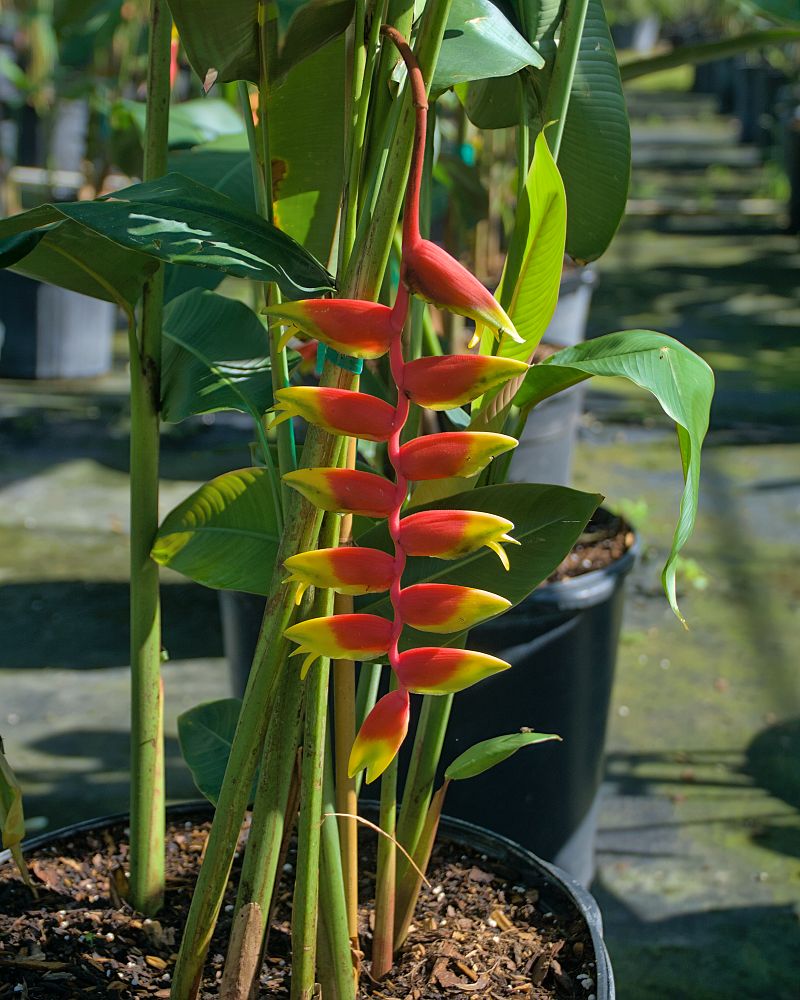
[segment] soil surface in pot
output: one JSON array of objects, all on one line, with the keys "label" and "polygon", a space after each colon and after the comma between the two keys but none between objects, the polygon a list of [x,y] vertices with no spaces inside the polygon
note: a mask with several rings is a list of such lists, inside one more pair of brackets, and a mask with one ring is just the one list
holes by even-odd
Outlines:
[{"label": "soil surface in pot", "polygon": [[[129,848],[123,827],[79,835],[33,853],[28,863],[39,890],[39,899],[34,901],[11,866],[0,874],[0,997],[40,1000],[113,995],[122,998],[169,996],[170,976],[210,823],[177,822],[168,825],[167,899],[158,919],[145,920],[120,900]],[[424,889],[411,934],[391,974],[376,984],[363,974],[361,996],[422,1000],[463,995],[500,998],[588,998],[593,992],[595,968],[591,939],[579,913],[558,918],[539,896],[540,887],[517,885],[512,874],[484,855],[449,844],[437,846],[430,866],[430,889]],[[291,878],[283,875],[258,995],[281,998],[289,996]],[[235,895],[233,878],[209,956],[201,997],[217,997]],[[375,862],[374,834],[363,836],[361,898],[372,894]],[[371,909],[361,908],[362,947],[369,954]],[[284,871],[291,872],[292,852]]]},{"label": "soil surface in pot", "polygon": [[606,568],[621,558],[634,545],[635,537],[629,524],[621,518],[601,509],[590,521],[569,554],[549,577],[547,582],[555,582],[583,575],[592,571]]}]

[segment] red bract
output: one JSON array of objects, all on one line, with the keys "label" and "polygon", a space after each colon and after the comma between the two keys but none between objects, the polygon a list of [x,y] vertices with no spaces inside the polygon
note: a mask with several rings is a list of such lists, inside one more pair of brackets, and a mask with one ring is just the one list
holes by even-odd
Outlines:
[{"label": "red bract", "polygon": [[299,469],[284,475],[283,479],[291,487],[299,491],[319,509],[336,512],[359,514],[363,516],[378,518],[388,517],[396,505],[394,484],[380,476],[356,470],[336,468]]},{"label": "red bract", "polygon": [[402,590],[400,596],[400,608],[404,623],[418,630],[442,633],[453,633],[469,629],[480,622],[503,612],[511,606],[511,602],[502,596],[474,588],[454,585],[429,583],[415,585]]},{"label": "red bract", "polygon": [[350,659],[371,659],[386,653],[391,640],[392,622],[378,616],[366,614],[341,614],[311,619],[297,623],[286,630],[285,635],[299,645],[292,655],[308,654],[303,664],[301,672],[303,677],[317,656]]},{"label": "red bract", "polygon": [[462,405],[526,372],[529,367],[523,362],[499,357],[480,355],[452,355],[419,358],[405,365],[403,390],[415,404],[434,410],[446,410]]},{"label": "red bract", "polygon": [[510,668],[510,664],[491,655],[475,651],[444,647],[422,647],[401,652],[395,671],[402,685],[413,693],[426,694],[445,694],[458,692],[493,674]]},{"label": "red bract", "polygon": [[408,691],[400,689],[389,693],[379,700],[364,721],[352,747],[348,765],[348,772],[351,777],[364,768],[367,769],[366,781],[371,782],[380,775],[394,758],[404,739],[408,729],[410,709]]},{"label": "red bract", "polygon": [[399,541],[407,555],[418,556],[430,556],[448,560],[456,559],[487,546],[497,554],[507,570],[509,568],[508,557],[500,543],[520,544],[507,533],[514,527],[512,522],[500,516],[480,511],[458,510],[432,510],[411,514],[400,521]]},{"label": "red bract", "polygon": [[310,386],[294,386],[277,390],[275,410],[280,413],[273,425],[295,416],[300,416],[332,433],[356,437],[374,441],[386,441],[390,436],[396,409],[381,399],[367,394],[341,389]]},{"label": "red bract", "polygon": [[411,292],[438,306],[473,319],[478,325],[485,324],[499,337],[506,334],[519,343],[523,342],[511,320],[493,296],[478,279],[441,247],[425,239],[414,241],[403,253],[403,280]]},{"label": "red bract", "polygon": [[461,431],[433,434],[413,440],[402,446],[400,453],[400,467],[407,478],[414,481],[432,480],[453,477],[470,477],[478,474],[495,457],[516,447],[518,443],[515,438],[498,433]]},{"label": "red bract", "polygon": [[380,357],[388,351],[392,339],[391,309],[385,305],[361,300],[337,299],[309,299],[276,304],[265,309],[265,313],[290,326],[279,344],[284,346],[296,328],[340,352],[357,358],[372,359]]},{"label": "red bract", "polygon": [[287,581],[299,584],[295,602],[299,604],[303,594],[309,586],[333,589],[344,594],[360,595],[388,590],[394,578],[394,560],[391,555],[377,549],[353,547],[341,547],[310,551],[289,557],[284,564],[291,574]]}]

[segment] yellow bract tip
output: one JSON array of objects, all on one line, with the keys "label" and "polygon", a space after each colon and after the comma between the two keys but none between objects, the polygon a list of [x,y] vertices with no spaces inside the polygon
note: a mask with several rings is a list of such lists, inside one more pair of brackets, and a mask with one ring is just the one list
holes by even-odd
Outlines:
[{"label": "yellow bract tip", "polygon": [[510,568],[509,558],[507,554],[498,541],[490,541],[486,543],[488,548],[489,548],[497,554],[501,561],[505,570],[509,572]]}]

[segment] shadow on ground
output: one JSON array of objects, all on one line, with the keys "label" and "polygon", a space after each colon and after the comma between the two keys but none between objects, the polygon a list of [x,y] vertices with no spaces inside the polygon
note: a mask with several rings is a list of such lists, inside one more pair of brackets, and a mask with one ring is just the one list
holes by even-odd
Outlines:
[{"label": "shadow on ground", "polygon": [[[0,617],[0,669],[61,668],[82,670],[126,665],[130,663],[129,638],[129,593],[127,583],[63,580],[55,582],[12,583],[3,585],[3,613]],[[193,583],[179,583],[162,586],[163,645],[170,658],[180,660],[222,656],[222,645],[217,592]]]}]

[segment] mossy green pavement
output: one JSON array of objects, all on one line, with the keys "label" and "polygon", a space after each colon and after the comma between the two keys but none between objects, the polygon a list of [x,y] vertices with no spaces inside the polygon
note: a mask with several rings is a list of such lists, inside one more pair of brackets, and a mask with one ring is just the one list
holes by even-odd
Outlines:
[{"label": "mossy green pavement", "polygon": [[[594,888],[603,910],[609,947],[622,1000],[786,1000],[800,996],[800,571],[797,558],[800,534],[800,303],[797,289],[798,241],[780,230],[780,217],[720,219],[711,207],[704,217],[672,211],[658,219],[630,217],[599,268],[600,280],[592,312],[591,333],[638,327],[664,330],[704,355],[718,375],[711,431],[704,451],[700,517],[681,572],[681,605],[691,627],[685,633],[667,607],[657,582],[676,514],[680,483],[676,441],[651,398],[609,383],[595,383],[588,400],[589,418],[578,451],[576,485],[599,490],[635,517],[643,545],[643,557],[630,582],[610,726],[607,787],[601,822],[599,879]],[[732,124],[708,114],[706,102],[682,96],[671,114],[635,121],[636,160],[649,166],[634,169],[634,187],[653,182],[655,198],[691,193],[687,174],[713,192],[720,173],[713,149],[717,143],[725,163],[740,158],[739,183],[756,187],[764,176],[751,151],[732,144]],[[673,167],[650,169],[670,135]],[[652,111],[672,105],[668,97],[650,95],[638,105]],[[703,133],[702,149],[680,140]]]},{"label": "mossy green pavement", "polygon": [[[636,95],[634,195],[648,202],[646,215],[632,215],[602,263],[591,323],[595,334],[639,326],[670,332],[701,352],[717,369],[719,387],[705,460],[700,518],[683,567],[681,604],[692,628],[685,633],[668,608],[657,581],[675,519],[681,483],[675,435],[652,400],[617,384],[593,382],[578,456],[576,485],[601,491],[638,521],[644,555],[631,580],[611,720],[608,787],[602,818],[598,892],[622,1000],[796,1000],[800,976],[800,693],[798,689],[800,493],[800,349],[798,345],[797,240],[782,233],[776,217],[715,215],[715,195],[770,195],[771,171],[735,143],[733,124],[712,115],[707,99]],[[0,732],[24,786],[28,815],[52,827],[126,808],[128,743],[127,564],[127,434],[124,373],[83,384],[0,384]],[[175,715],[194,702],[231,693],[222,654],[215,594],[165,572],[164,593],[168,795],[174,799],[195,794],[175,739]],[[165,435],[163,505],[165,511],[209,475],[247,464],[246,431],[220,419],[182,424]],[[674,212],[674,199],[699,195],[706,214]]]}]

